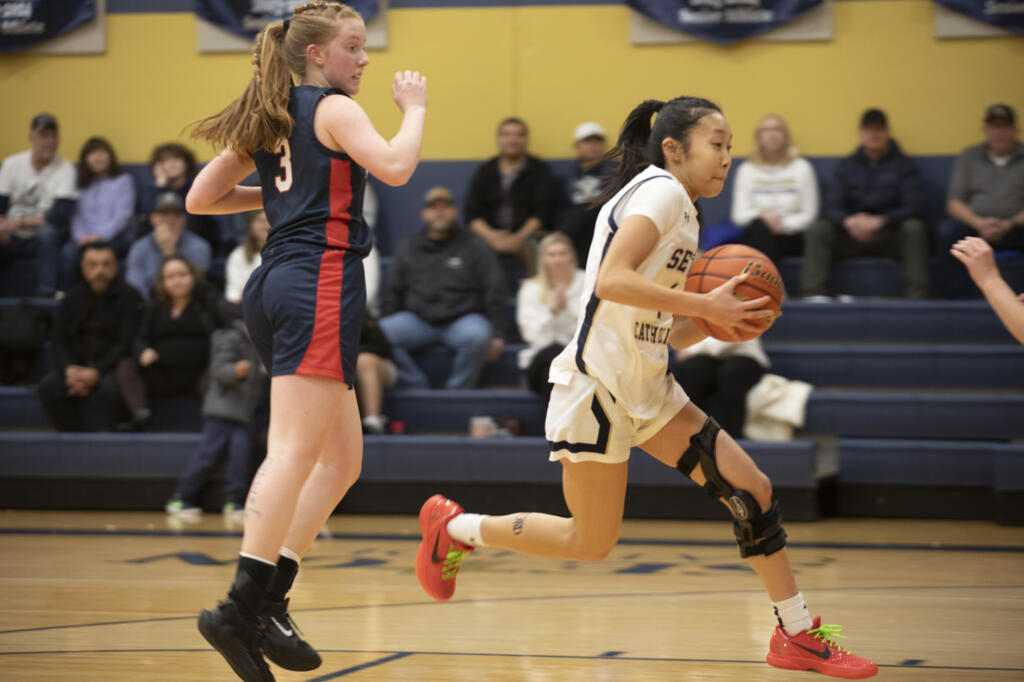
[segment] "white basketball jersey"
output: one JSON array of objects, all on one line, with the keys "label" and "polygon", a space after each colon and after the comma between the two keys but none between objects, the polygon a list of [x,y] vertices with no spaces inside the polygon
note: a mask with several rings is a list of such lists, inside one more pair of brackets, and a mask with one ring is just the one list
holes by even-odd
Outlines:
[{"label": "white basketball jersey", "polygon": [[600,300],[594,292],[598,272],[610,242],[624,219],[631,215],[645,215],[655,224],[661,236],[655,247],[638,269],[641,275],[663,286],[682,289],[689,269],[697,253],[699,227],[696,208],[680,182],[667,171],[652,165],[640,173],[602,207],[598,217],[587,263],[581,311],[574,338],[552,363],[549,378],[553,383],[567,384],[575,371],[593,376],[612,394],[618,406],[637,419],[650,419],[657,415],[665,399],[668,348],[667,344],[673,321],[671,313]]}]

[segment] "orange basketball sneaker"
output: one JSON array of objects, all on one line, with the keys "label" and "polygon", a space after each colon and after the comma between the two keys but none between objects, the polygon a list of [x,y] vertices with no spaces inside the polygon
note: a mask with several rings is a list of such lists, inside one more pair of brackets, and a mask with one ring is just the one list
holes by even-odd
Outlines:
[{"label": "orange basketball sneaker", "polygon": [[841,636],[842,626],[820,624],[820,617],[816,617],[813,622],[813,627],[803,631],[794,636],[789,636],[780,625],[776,626],[770,644],[770,650],[766,659],[769,664],[776,667],[795,670],[815,670],[829,676],[851,679],[860,679],[874,676],[878,671],[877,665],[872,661],[862,658],[842,649],[834,639]]},{"label": "orange basketball sneaker", "polygon": [[463,512],[463,507],[439,494],[433,496],[424,503],[419,514],[419,522],[423,538],[417,554],[416,565],[416,574],[421,585],[428,595],[439,601],[445,601],[451,598],[455,590],[455,577],[466,554],[472,551],[474,547],[454,540],[448,535],[447,525],[450,520]]}]

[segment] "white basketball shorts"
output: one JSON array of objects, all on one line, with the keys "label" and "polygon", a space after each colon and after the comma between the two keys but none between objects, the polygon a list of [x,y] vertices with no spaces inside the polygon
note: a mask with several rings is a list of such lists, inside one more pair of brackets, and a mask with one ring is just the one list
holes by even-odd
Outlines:
[{"label": "white basketball shorts", "polygon": [[650,419],[636,419],[621,407],[603,385],[592,377],[574,371],[568,384],[554,384],[546,416],[545,432],[551,448],[550,461],[556,461],[566,458],[573,462],[589,461],[611,463],[627,461],[632,447],[647,441],[661,430],[690,400],[670,375],[665,374],[665,384],[650,387],[652,391],[664,391],[665,397],[661,409],[655,417]]}]

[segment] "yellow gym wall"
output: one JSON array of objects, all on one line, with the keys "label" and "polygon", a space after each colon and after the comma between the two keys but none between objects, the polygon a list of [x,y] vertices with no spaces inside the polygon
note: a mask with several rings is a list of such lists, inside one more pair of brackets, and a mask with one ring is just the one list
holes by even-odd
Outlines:
[{"label": "yellow gym wall", "polygon": [[[493,127],[505,115],[518,114],[531,124],[533,152],[552,158],[571,157],[570,132],[579,121],[593,119],[615,131],[631,107],[644,98],[696,94],[714,99],[722,106],[736,133],[735,152],[742,156],[749,152],[752,129],[760,115],[770,111],[784,114],[803,153],[810,155],[841,155],[852,149],[857,117],[869,105],[888,110],[894,134],[911,154],[952,154],[979,139],[982,110],[987,104],[1003,100],[1024,113],[1024,38],[938,40],[933,37],[931,0],[879,0],[834,3],[834,39],[829,42],[787,43],[745,43],[727,48],[705,43],[637,47],[630,44],[628,9],[616,5],[391,10],[389,14],[390,48],[371,52],[371,65],[358,98],[386,137],[395,132],[400,117],[390,98],[390,77],[396,69],[415,68],[428,74],[430,106],[423,158],[434,160],[483,158],[494,154]],[[61,155],[74,159],[82,142],[94,133],[110,138],[124,162],[143,162],[155,143],[178,138],[185,124],[219,109],[240,92],[251,72],[248,54],[198,55],[193,14],[109,14],[107,54],[95,56],[0,56],[0,92],[5,93],[0,134],[0,157],[26,148],[28,120],[41,110],[56,113],[62,124]],[[209,159],[210,148],[198,146],[199,157]]]}]

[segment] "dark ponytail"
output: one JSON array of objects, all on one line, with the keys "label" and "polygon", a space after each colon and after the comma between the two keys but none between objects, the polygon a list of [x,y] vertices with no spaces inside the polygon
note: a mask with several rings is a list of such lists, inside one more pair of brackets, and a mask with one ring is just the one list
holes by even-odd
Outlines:
[{"label": "dark ponytail", "polygon": [[[666,136],[678,140],[685,151],[689,151],[689,133],[706,114],[721,111],[717,104],[702,98],[681,96],[666,102],[655,100],[646,100],[632,110],[623,125],[616,146],[606,154],[605,161],[618,161],[617,169],[610,178],[604,191],[593,201],[594,206],[606,203],[647,166],[652,164],[664,169],[665,161],[661,143]],[[657,117],[651,124],[651,119],[656,113]]]}]

